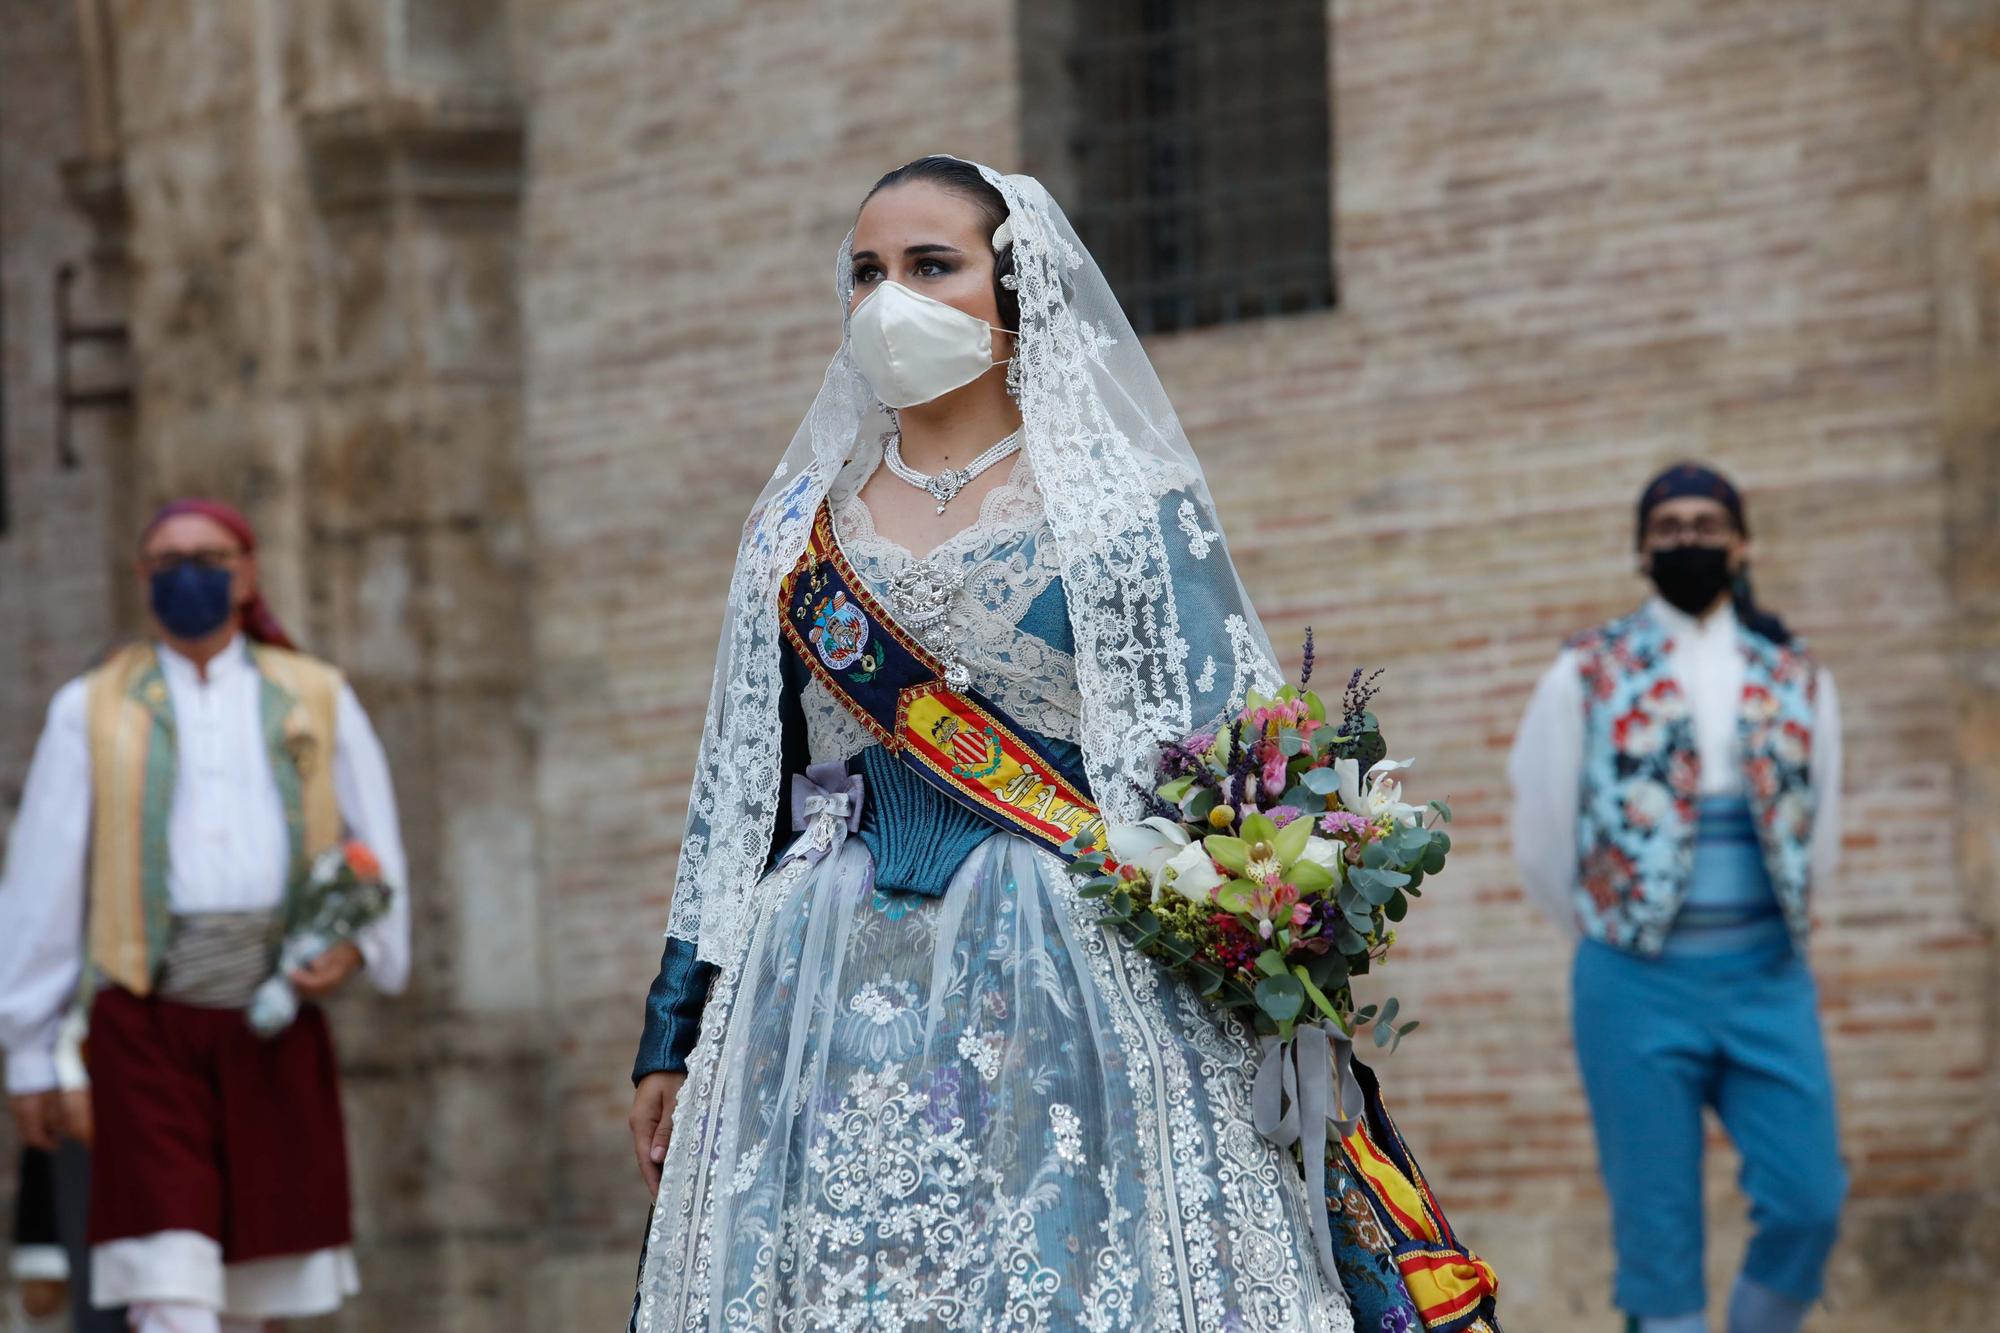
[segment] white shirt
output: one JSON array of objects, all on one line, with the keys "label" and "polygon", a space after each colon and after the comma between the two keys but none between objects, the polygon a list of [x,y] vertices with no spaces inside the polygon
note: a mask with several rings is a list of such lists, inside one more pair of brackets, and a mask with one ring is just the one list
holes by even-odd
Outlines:
[{"label": "white shirt", "polygon": [[[1572,932],[1576,929],[1573,893],[1578,869],[1576,841],[1584,760],[1584,691],[1577,654],[1566,648],[1543,676],[1531,698],[1510,754],[1507,771],[1513,791],[1512,832],[1515,859],[1528,895],[1543,912]],[[1700,622],[1655,597],[1647,608],[1673,636],[1669,667],[1686,700],[1696,742],[1700,796],[1732,796],[1742,791],[1738,712],[1745,681],[1745,664],[1737,639],[1738,621],[1728,603]],[[1822,668],[1817,673],[1813,747],[1808,772],[1818,801],[1810,853],[1813,883],[1826,884],[1837,869],[1840,851],[1841,734],[1838,697],[1831,674]]]},{"label": "white shirt", "polygon": [[[0,883],[0,1045],[6,1046],[8,1091],[18,1094],[57,1086],[53,1057],[62,1016],[76,993],[82,975],[92,790],[85,679],[78,678],[56,693],[32,760]],[[290,852],[284,812],[262,732],[259,675],[240,637],[208,664],[206,682],[193,663],[162,646],[159,655],[175,716],[177,770],[169,823],[168,891],[172,913],[179,914],[261,910],[278,907],[287,886]],[[357,698],[344,684],[336,705],[334,775],[335,797],[348,832],[373,849],[394,892],[389,912],[356,937],[369,975],[383,993],[398,994],[406,984],[409,964],[407,866],[385,754]]]}]

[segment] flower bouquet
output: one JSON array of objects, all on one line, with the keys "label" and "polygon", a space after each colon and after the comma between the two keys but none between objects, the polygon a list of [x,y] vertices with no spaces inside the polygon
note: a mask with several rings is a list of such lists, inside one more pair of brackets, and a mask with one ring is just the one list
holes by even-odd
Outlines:
[{"label": "flower bouquet", "polygon": [[1404,802],[1399,774],[1413,761],[1389,759],[1371,704],[1378,675],[1350,677],[1337,719],[1310,688],[1312,645],[1308,635],[1304,679],[1269,699],[1253,693],[1237,717],[1162,749],[1154,815],[1137,824],[1111,827],[1108,848],[1078,848],[1071,869],[1083,897],[1105,900],[1103,923],[1116,927],[1134,947],[1164,963],[1215,1005],[1244,1013],[1259,1033],[1289,1043],[1300,1023],[1330,1022],[1345,1039],[1368,1026],[1378,1047],[1393,1047],[1418,1024],[1397,1021],[1397,1001],[1355,1008],[1349,982],[1384,958],[1425,878],[1443,869],[1450,847],[1448,806],[1437,800],[1422,808]]},{"label": "flower bouquet", "polygon": [[[1399,1020],[1396,999],[1356,1008],[1350,982],[1386,957],[1412,900],[1447,861],[1449,809],[1445,803],[1406,804],[1399,776],[1412,761],[1390,759],[1371,705],[1380,673],[1350,676],[1336,716],[1310,687],[1314,648],[1308,632],[1301,682],[1267,698],[1256,694],[1218,727],[1162,747],[1150,818],[1108,829],[1108,846],[1070,846],[1080,895],[1103,902],[1101,921],[1223,1010],[1237,1012],[1253,1027],[1262,1049],[1250,1096],[1256,1131],[1281,1148],[1298,1150],[1307,1181],[1322,1197],[1310,1215],[1318,1258],[1329,1279],[1346,1286],[1340,1268],[1363,1274],[1386,1262],[1405,1286],[1371,1317],[1414,1319],[1432,1333],[1494,1333],[1496,1280],[1490,1267],[1460,1246],[1385,1110],[1374,1076],[1352,1059],[1355,1033],[1369,1027],[1378,1047],[1394,1048],[1418,1023]],[[1371,1202],[1388,1236],[1373,1258],[1358,1255],[1346,1236],[1336,1257],[1325,1187],[1336,1180]]]},{"label": "flower bouquet", "polygon": [[379,862],[368,846],[351,838],[314,858],[294,892],[287,930],[280,945],[274,973],[255,991],[248,1009],[249,1026],[261,1036],[272,1037],[295,1021],[300,1001],[289,973],[312,962],[338,943],[349,940],[388,911],[392,891],[383,878]]}]

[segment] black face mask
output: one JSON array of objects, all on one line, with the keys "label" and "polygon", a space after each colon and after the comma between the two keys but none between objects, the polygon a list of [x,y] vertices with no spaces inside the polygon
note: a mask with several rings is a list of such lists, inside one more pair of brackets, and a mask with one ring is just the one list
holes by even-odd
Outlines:
[{"label": "black face mask", "polygon": [[1689,615],[1699,615],[1707,611],[1730,585],[1733,576],[1729,566],[1730,553],[1726,548],[1700,545],[1683,545],[1653,551],[1650,561],[1650,577],[1662,597],[1671,605]]}]

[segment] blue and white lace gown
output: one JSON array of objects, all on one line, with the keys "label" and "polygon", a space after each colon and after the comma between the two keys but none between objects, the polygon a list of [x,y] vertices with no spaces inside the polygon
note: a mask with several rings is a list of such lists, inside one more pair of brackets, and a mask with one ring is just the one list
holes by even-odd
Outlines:
[{"label": "blue and white lace gown", "polygon": [[[1216,1023],[1200,1000],[1097,928],[1055,857],[948,801],[882,749],[800,668],[787,679],[793,765],[844,760],[866,783],[860,832],[811,869],[797,860],[767,876],[748,959],[720,975],[700,1019],[640,1281],[638,1329],[916,1330],[920,1329],[1351,1330],[1345,1299],[1313,1261],[1301,1174],[1253,1132],[1248,1102],[1253,1050],[1240,1029]],[[978,522],[928,558],[968,576],[955,609],[976,686],[1047,742],[1083,786],[1067,608],[1026,462],[984,503]],[[851,464],[831,498],[843,547],[878,595],[911,556],[877,534],[856,493],[880,454]],[[675,940],[655,996],[654,1046],[689,1030],[706,976]],[[654,1049],[639,1064],[670,1067],[675,1051]]]}]

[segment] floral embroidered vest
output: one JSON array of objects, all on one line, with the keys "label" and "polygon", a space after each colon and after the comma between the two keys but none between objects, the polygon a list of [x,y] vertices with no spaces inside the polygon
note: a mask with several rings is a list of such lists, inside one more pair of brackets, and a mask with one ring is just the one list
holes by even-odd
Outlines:
[{"label": "floral embroidered vest", "polygon": [[[175,727],[171,697],[152,644],[135,644],[117,651],[87,677],[87,719],[92,771],[92,831],[90,851],[88,944],[92,966],[108,981],[141,996],[150,993],[172,929],[168,883],[168,823],[177,768]],[[286,817],[296,885],[305,862],[339,840],[342,828],[332,777],[336,707],[342,679],[337,669],[298,653],[257,645],[251,649],[259,676],[262,728]]]},{"label": "floral embroidered vest", "polygon": [[[1574,639],[1585,695],[1585,742],[1578,839],[1577,914],[1584,936],[1646,956],[1659,954],[1690,887],[1698,804],[1699,762],[1692,719],[1669,662],[1674,641],[1656,617],[1643,610]],[[1747,674],[1739,714],[1739,756],[1766,866],[1789,929],[1801,946],[1807,933],[1810,845],[1817,800],[1809,778],[1817,673],[1808,656],[1738,628]]]}]

